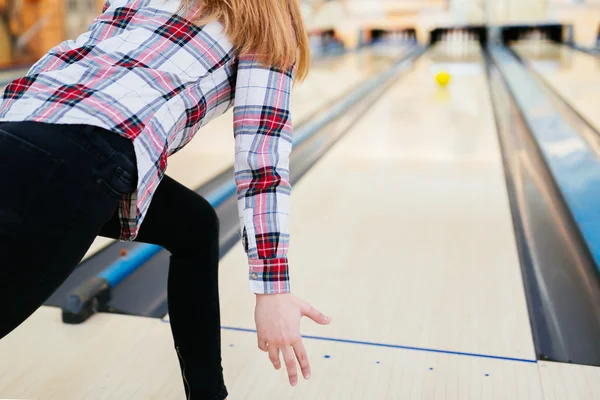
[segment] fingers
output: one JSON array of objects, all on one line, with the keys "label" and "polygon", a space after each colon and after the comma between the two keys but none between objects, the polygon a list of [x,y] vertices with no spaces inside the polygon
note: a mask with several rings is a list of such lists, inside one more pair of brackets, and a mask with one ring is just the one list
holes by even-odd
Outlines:
[{"label": "fingers", "polygon": [[326,316],[322,313],[311,306],[307,306],[307,307],[304,311],[304,316],[305,316],[311,319],[315,322],[322,325],[326,325],[330,323],[331,322],[331,318]]},{"label": "fingers", "polygon": [[291,346],[283,346],[279,348],[275,345],[269,346],[264,342],[259,339],[259,348],[264,351],[268,352],[270,361],[271,361],[275,369],[279,370],[281,368],[280,351],[283,355],[285,365],[288,373],[290,384],[294,387],[298,382],[298,377],[296,361],[297,360],[304,378],[308,380],[311,376],[311,371],[307,353],[302,341],[300,340]]},{"label": "fingers", "polygon": [[269,358],[273,365],[276,370],[279,370],[281,367],[281,363],[279,354],[279,350],[280,349],[273,345],[272,346],[268,346],[268,348]]},{"label": "fingers", "polygon": [[297,385],[298,381],[297,367],[296,364],[294,354],[291,347],[286,346],[281,349],[288,374],[290,383],[293,386]]},{"label": "fingers", "polygon": [[269,351],[268,350],[267,342],[260,337],[258,337],[258,347],[261,351],[265,352]]},{"label": "fingers", "polygon": [[302,372],[302,374],[305,379],[309,379],[311,375],[311,372],[307,354],[304,346],[301,340],[293,345],[294,351]]}]

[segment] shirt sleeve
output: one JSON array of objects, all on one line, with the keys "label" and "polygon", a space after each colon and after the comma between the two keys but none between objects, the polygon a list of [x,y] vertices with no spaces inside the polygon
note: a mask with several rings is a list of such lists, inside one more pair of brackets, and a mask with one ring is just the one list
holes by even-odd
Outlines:
[{"label": "shirt sleeve", "polygon": [[234,110],[235,160],[235,177],[243,245],[249,261],[249,280],[251,292],[258,294],[268,294],[285,293],[290,291],[287,253],[289,246],[289,215],[291,187],[290,183],[289,160],[292,147],[292,137],[293,131],[290,110],[290,100],[294,69],[282,70],[261,66],[253,56],[239,58],[235,93]]}]

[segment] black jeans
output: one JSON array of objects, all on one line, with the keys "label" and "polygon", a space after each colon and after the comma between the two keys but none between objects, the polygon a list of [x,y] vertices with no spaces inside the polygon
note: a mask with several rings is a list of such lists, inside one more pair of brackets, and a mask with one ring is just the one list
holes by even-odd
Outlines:
[{"label": "black jeans", "polygon": [[[0,338],[6,336],[39,308],[76,268],[97,236],[117,238],[120,231],[117,207],[122,195],[135,189],[136,177],[135,153],[131,141],[103,129],[82,125],[74,126],[19,122],[15,123],[0,123],[0,304],[9,304],[0,320]],[[156,191],[136,241],[160,245],[172,253],[168,281],[168,301],[172,332],[181,367],[187,399],[223,400],[227,396],[221,365],[220,316],[218,287],[219,223],[216,213],[210,204],[198,194],[166,176]]]}]

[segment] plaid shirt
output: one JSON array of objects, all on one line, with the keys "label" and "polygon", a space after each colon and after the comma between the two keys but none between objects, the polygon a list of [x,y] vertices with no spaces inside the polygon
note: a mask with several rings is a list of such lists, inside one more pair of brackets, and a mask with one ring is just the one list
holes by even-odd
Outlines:
[{"label": "plaid shirt", "polygon": [[26,76],[11,83],[6,87],[0,101],[0,121],[34,121],[63,124],[87,124],[105,128],[132,140],[137,158],[138,178],[137,191],[123,198],[119,208],[123,240],[132,240],[136,237],[155,191],[165,173],[168,158],[188,143],[202,126],[233,107],[235,146],[235,173],[242,240],[249,262],[250,290],[255,293],[280,293],[289,291],[287,251],[289,243],[288,227],[290,186],[289,179],[289,157],[292,147],[292,124],[290,112],[290,95],[294,69],[284,71],[261,66],[254,57],[238,57],[219,23],[197,26],[177,13],[180,0],[113,0],[93,22],[88,31],[75,40],[66,41],[52,49],[30,69]]}]

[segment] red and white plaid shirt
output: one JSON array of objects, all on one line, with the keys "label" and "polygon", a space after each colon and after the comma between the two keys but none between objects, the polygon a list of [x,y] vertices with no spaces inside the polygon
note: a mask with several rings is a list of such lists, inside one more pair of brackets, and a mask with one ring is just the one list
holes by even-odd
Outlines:
[{"label": "red and white plaid shirt", "polygon": [[86,32],[75,40],[66,41],[52,49],[32,67],[25,77],[15,80],[6,87],[0,102],[0,121],[34,121],[64,124],[88,124],[108,129],[132,140],[137,158],[138,178],[137,190],[122,200],[119,210],[122,222],[122,240],[132,240],[136,237],[154,193],[166,170],[168,157],[186,145],[201,127],[233,107],[235,144],[235,173],[243,244],[249,259],[250,290],[255,293],[280,293],[289,291],[287,251],[289,244],[289,157],[292,147],[292,122],[290,112],[290,97],[294,71],[263,67],[252,57],[238,57],[219,22],[199,27],[178,14],[180,0],[112,0]]}]

